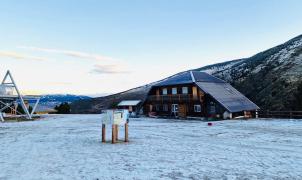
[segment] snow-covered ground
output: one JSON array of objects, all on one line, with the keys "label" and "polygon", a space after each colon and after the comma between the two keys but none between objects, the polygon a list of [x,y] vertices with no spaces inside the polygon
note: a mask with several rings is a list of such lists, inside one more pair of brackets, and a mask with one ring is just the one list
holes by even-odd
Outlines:
[{"label": "snow-covered ground", "polygon": [[[302,179],[302,120],[273,120],[225,121],[215,122],[210,128],[205,122],[156,119],[131,119],[129,130],[130,143],[113,144],[101,144],[101,124],[99,115],[52,115],[40,121],[15,123],[0,123],[0,179],[124,179],[251,179]],[[108,139],[110,139],[110,131],[108,130]],[[120,132],[121,138],[124,133]]]}]

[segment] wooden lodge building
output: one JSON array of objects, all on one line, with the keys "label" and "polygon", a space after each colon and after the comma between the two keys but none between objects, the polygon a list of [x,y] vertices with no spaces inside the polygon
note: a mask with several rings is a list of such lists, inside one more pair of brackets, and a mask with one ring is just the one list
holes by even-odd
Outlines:
[{"label": "wooden lodge building", "polygon": [[241,116],[250,117],[259,107],[238,91],[229,84],[222,80],[206,73],[197,71],[187,71],[175,75],[159,82],[158,84],[153,85],[149,92],[144,105],[144,112],[152,116],[174,116],[183,118],[190,117],[199,117],[232,118],[236,116]]}]

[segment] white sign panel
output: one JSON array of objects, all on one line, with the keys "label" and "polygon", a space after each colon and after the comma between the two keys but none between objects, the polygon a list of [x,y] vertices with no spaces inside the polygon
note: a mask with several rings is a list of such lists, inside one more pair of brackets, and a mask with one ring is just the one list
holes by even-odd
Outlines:
[{"label": "white sign panel", "polygon": [[107,110],[106,112],[102,114],[102,124],[113,124],[113,110]]},{"label": "white sign panel", "polygon": [[129,116],[129,111],[127,110],[107,110],[106,113],[102,114],[102,124],[112,125],[113,124],[118,125],[122,125],[126,123]]}]

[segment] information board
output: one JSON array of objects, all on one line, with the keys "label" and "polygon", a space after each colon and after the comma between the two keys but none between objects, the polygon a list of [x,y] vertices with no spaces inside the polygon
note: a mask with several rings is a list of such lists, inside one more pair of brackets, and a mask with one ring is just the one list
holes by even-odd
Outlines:
[{"label": "information board", "polygon": [[104,112],[102,115],[102,124],[113,125],[111,124],[120,125],[124,125],[127,121],[129,117],[129,111],[127,110],[107,110],[105,114]]}]

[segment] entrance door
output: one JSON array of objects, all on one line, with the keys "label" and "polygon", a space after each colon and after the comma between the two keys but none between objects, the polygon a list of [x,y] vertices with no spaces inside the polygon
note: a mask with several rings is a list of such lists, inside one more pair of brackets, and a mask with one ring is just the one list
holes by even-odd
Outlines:
[{"label": "entrance door", "polygon": [[177,117],[178,115],[179,107],[178,109],[178,104],[172,104],[171,110],[172,114],[173,115]]},{"label": "entrance door", "polygon": [[186,118],[187,113],[187,109],[186,104],[180,104],[179,107],[179,114],[178,112],[179,116],[179,117],[184,118]]}]

